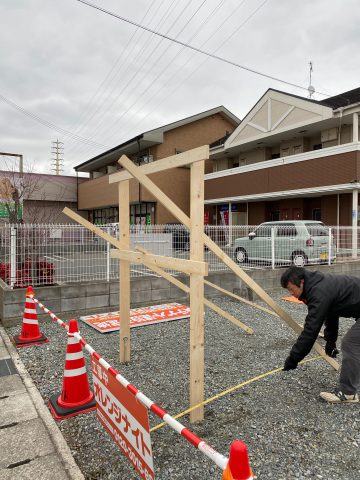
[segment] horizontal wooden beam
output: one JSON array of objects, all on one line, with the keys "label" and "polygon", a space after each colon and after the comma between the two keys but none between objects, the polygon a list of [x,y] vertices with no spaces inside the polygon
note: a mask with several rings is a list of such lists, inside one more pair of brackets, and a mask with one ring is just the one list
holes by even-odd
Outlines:
[{"label": "horizontal wooden beam", "polygon": [[[189,164],[209,158],[209,145],[205,145],[185,152],[152,162],[141,166],[141,170],[145,175],[156,173],[170,169],[189,165]],[[125,170],[109,175],[109,184],[114,183],[133,178],[131,174]],[[127,156],[123,155],[120,160]]]},{"label": "horizontal wooden beam", "polygon": [[117,258],[128,261],[133,263],[142,264],[153,265],[168,269],[174,270],[189,274],[197,274],[207,276],[208,274],[208,266],[205,262],[182,259],[156,255],[149,253],[136,252],[127,250],[110,249],[110,256],[113,258]]}]

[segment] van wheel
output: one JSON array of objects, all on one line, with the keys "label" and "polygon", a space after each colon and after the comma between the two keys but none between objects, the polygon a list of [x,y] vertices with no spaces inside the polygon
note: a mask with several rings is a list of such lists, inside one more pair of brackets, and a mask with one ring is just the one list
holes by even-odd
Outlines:
[{"label": "van wheel", "polygon": [[292,255],[292,264],[295,266],[302,267],[308,263],[308,257],[304,254],[306,253],[299,251],[301,252],[294,252]]},{"label": "van wheel", "polygon": [[238,248],[235,252],[235,258],[237,262],[237,263],[241,264],[247,262],[248,260],[248,256],[246,250],[243,248]]}]

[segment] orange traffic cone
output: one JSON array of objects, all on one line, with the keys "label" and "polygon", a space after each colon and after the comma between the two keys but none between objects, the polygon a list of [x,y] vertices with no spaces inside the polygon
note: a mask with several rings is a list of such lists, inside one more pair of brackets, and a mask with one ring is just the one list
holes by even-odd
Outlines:
[{"label": "orange traffic cone", "polygon": [[31,286],[28,286],[26,293],[26,299],[23,317],[22,329],[21,334],[13,337],[15,344],[18,348],[30,345],[43,343],[48,342],[48,339],[40,332],[39,327],[37,313],[36,309],[36,305],[33,298],[34,294],[33,290]]},{"label": "orange traffic cone", "polygon": [[79,332],[78,328],[77,321],[73,319],[69,321],[68,339],[62,391],[61,395],[55,393],[49,400],[49,406],[54,418],[60,420],[93,410],[97,407],[93,392],[90,389],[81,345],[78,339],[75,338],[73,334]]},{"label": "orange traffic cone", "polygon": [[232,444],[230,448],[230,455],[228,464],[223,473],[222,480],[253,480],[254,476],[249,464],[248,454],[246,445],[242,442],[236,439]]}]

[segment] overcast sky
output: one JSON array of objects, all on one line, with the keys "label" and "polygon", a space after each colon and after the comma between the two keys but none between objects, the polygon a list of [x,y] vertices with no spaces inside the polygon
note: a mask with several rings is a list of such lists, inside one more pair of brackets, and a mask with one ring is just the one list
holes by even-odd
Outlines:
[{"label": "overcast sky", "polygon": [[0,0],[1,27],[0,32],[0,152],[23,154],[25,162],[40,172],[51,173],[51,143],[57,139],[64,142],[64,174],[74,174],[73,167],[145,131],[218,106],[223,105],[239,118],[244,116],[269,87],[307,97],[309,83],[309,61],[313,62],[312,83],[316,90],[314,98],[318,100],[334,95],[360,86],[360,0],[101,0],[89,0],[94,4],[128,19],[195,47],[266,74],[300,86],[306,90],[287,85],[205,56],[85,5],[75,0]]}]

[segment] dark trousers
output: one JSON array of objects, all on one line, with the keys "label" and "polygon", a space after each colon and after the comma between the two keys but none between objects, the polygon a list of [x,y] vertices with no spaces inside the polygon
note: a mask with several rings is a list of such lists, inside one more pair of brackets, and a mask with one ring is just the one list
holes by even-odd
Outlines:
[{"label": "dark trousers", "polygon": [[345,335],[342,340],[341,347],[343,357],[341,367],[339,383],[339,389],[345,394],[355,394],[360,388],[360,319],[358,319]]}]

